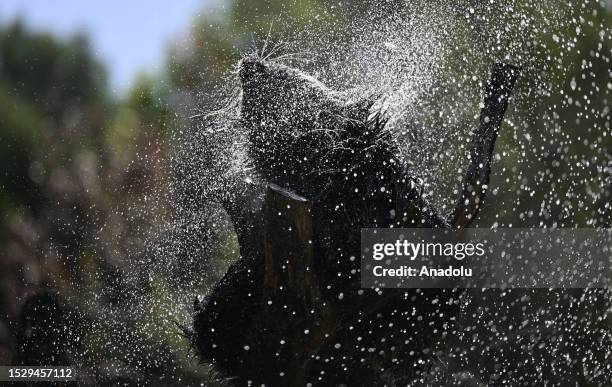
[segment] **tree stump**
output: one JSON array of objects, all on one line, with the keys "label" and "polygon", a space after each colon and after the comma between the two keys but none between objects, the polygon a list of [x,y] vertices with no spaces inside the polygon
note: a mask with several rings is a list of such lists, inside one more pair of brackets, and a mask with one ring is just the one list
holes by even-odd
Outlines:
[{"label": "tree stump", "polygon": [[274,185],[267,188],[264,215],[264,255],[265,259],[261,310],[254,322],[251,334],[258,335],[253,341],[258,343],[257,354],[258,364],[268,366],[261,369],[261,377],[273,385],[297,385],[304,384],[309,361],[317,352],[327,337],[334,332],[337,321],[335,313],[322,299],[320,293],[320,286],[314,274],[314,235],[312,213],[312,203],[306,199]]}]

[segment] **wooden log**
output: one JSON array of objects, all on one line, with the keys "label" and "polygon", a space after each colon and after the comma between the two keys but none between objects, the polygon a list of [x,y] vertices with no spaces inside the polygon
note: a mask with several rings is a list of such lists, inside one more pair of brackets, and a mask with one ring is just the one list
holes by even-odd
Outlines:
[{"label": "wooden log", "polygon": [[265,210],[265,232],[264,255],[265,259],[264,282],[264,297],[274,298],[283,292],[290,292],[304,302],[304,308],[313,307],[320,297],[314,273],[314,236],[312,214],[312,205],[310,201],[291,192],[272,184],[268,188],[266,195]]},{"label": "wooden log", "polygon": [[257,378],[271,385],[304,385],[309,362],[335,330],[337,322],[336,315],[321,298],[320,286],[315,277],[314,236],[312,213],[312,203],[306,199],[274,185],[270,185],[267,190],[264,213],[264,251],[265,263],[262,298],[262,308],[255,317],[251,332],[254,342],[258,343],[254,359],[261,371]]}]

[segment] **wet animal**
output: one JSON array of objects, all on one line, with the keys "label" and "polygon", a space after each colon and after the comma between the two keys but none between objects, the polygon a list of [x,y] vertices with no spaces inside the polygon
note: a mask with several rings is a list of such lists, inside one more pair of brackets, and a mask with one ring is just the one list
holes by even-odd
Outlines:
[{"label": "wet animal", "polygon": [[[264,184],[274,184],[312,201],[314,214],[316,274],[322,284],[322,299],[334,306],[343,295],[353,295],[359,288],[360,229],[370,227],[466,227],[475,218],[486,192],[493,148],[510,93],[518,72],[514,66],[497,64],[487,88],[479,127],[474,133],[470,154],[470,161],[456,206],[448,216],[442,216],[422,196],[416,178],[398,158],[399,151],[387,126],[387,118],[375,109],[375,99],[351,100],[347,95],[329,89],[316,79],[297,69],[253,56],[242,58],[238,72],[242,89],[239,128],[247,134],[249,155]],[[452,291],[433,290],[429,292],[398,292],[398,301],[368,312],[319,351],[318,357],[310,366],[305,380],[330,384],[381,383],[380,373],[374,363],[386,369],[411,368],[423,349],[428,348],[457,307],[457,294]],[[214,363],[222,373],[244,383],[248,381],[276,383],[273,375],[254,365],[258,356],[258,332],[262,327],[254,327],[252,318],[262,306],[261,292],[264,262],[261,235],[263,217],[258,195],[249,195],[248,205],[228,205],[227,210],[235,226],[241,247],[241,256],[207,298],[195,302],[193,342],[202,360]],[[363,354],[363,348],[376,348],[375,353]]]}]

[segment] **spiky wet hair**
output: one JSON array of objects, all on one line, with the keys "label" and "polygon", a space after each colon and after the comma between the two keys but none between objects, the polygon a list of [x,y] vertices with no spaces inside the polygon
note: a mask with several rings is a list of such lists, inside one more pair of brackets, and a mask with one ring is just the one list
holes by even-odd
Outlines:
[{"label": "spiky wet hair", "polygon": [[372,108],[376,101],[371,97],[352,100],[348,94],[333,91],[314,78],[297,69],[272,61],[263,60],[256,56],[247,56],[240,63],[238,72],[242,87],[240,124],[247,133],[249,141],[249,152],[258,170],[266,180],[280,185],[313,199],[324,194],[333,181],[335,191],[344,179],[339,177],[357,173],[360,166],[369,160],[385,160],[391,164],[396,163],[396,154],[390,134],[386,129],[384,115]]}]

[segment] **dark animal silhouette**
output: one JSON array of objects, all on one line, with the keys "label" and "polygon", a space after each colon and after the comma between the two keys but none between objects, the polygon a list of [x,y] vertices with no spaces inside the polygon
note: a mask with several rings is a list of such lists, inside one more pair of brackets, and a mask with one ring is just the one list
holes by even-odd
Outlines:
[{"label": "dark animal silhouette", "polygon": [[[250,155],[263,183],[272,183],[311,201],[314,230],[315,273],[321,286],[321,302],[331,310],[345,308],[359,291],[360,229],[370,227],[466,227],[475,217],[486,193],[493,147],[518,71],[514,66],[497,64],[487,88],[479,127],[474,133],[468,169],[456,207],[447,218],[440,216],[421,195],[417,182],[407,167],[398,160],[398,149],[387,126],[385,116],[373,109],[374,100],[351,101],[346,95],[330,90],[315,79],[293,68],[254,57],[246,57],[240,62],[239,75],[242,87],[240,126],[248,134]],[[269,338],[274,316],[266,324],[254,318],[262,308],[262,283],[264,275],[262,192],[255,189],[238,202],[224,203],[238,235],[241,258],[233,264],[208,297],[195,303],[193,343],[203,361],[213,362],[222,373],[243,384],[249,381],[274,385],[283,383],[285,361],[260,349]],[[458,292],[453,290],[393,292],[392,300],[373,308],[358,309],[356,319],[340,328],[310,357],[300,383],[311,382],[325,385],[379,383],[386,377],[392,379],[403,373],[405,379],[419,376],[421,360],[456,312]]]}]

